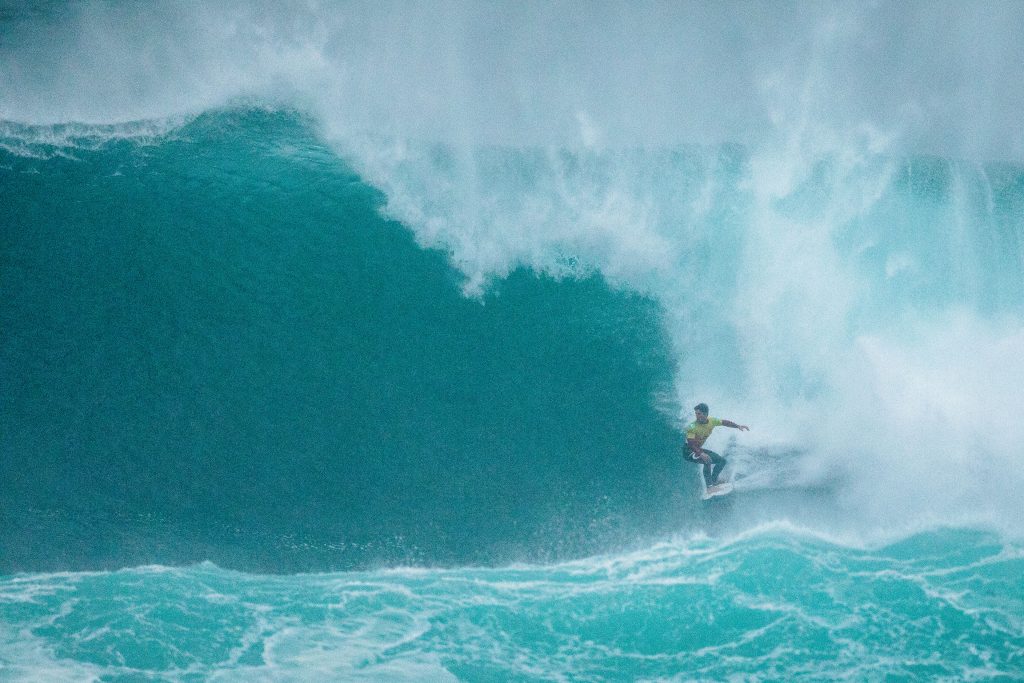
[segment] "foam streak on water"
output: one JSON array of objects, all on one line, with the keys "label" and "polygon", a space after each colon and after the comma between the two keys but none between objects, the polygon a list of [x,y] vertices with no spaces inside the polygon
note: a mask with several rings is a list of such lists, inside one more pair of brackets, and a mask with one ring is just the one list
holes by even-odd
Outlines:
[{"label": "foam streak on water", "polygon": [[421,569],[278,577],[238,574],[207,565],[179,569],[149,567],[111,572],[6,577],[0,584],[0,612],[4,625],[0,664],[5,680],[128,680],[137,675],[166,680],[307,680],[311,678],[358,680],[633,680],[637,679],[874,680],[890,675],[917,680],[999,678],[1024,676],[1024,549],[966,529],[936,531],[880,548],[846,548],[786,527],[760,529],[726,542],[697,539],[660,544],[646,551],[545,567],[441,570]]}]

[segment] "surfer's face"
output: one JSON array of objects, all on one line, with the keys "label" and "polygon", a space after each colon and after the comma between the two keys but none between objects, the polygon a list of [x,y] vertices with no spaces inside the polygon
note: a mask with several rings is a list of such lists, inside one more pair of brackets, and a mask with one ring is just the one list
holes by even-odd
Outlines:
[{"label": "surfer's face", "polygon": [[695,410],[695,414],[697,422],[702,423],[707,422],[707,414],[702,412],[698,410]]}]

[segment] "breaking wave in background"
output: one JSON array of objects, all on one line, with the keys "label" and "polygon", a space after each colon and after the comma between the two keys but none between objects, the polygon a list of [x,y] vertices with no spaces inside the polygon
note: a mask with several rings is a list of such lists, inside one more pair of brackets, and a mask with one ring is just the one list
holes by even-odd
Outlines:
[{"label": "breaking wave in background", "polygon": [[[353,5],[37,5],[0,13],[0,189],[4,202],[0,256],[0,436],[4,473],[0,486],[0,671],[18,680],[285,676],[508,678],[881,678],[1021,676],[1020,565],[1024,360],[1024,143],[1018,123],[1021,8],[996,4],[982,17],[947,6],[614,5]],[[701,506],[695,469],[679,459],[680,426],[698,400],[752,431],[717,430],[711,443],[730,458],[737,494]]]}]

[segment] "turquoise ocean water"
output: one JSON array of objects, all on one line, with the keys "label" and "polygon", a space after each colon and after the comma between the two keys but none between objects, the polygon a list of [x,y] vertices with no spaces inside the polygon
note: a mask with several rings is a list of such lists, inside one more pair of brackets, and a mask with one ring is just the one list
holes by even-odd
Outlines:
[{"label": "turquoise ocean water", "polygon": [[[991,32],[990,53],[940,51],[914,32],[932,25],[930,11],[820,6],[799,22],[772,5],[595,5],[578,17],[567,5],[508,5],[392,6],[227,4],[215,6],[25,3],[0,12],[0,681],[411,680],[1024,680],[1024,409],[1024,147],[999,113],[1017,103],[998,66],[1018,53],[1019,6],[995,6],[996,19],[954,21],[954,35]],[[752,431],[716,430],[710,444],[728,457],[736,493],[702,504],[696,469],[680,460],[681,428],[698,400]],[[899,62],[878,45],[905,50],[920,87],[897,96],[865,74]],[[990,96],[982,115],[950,96],[929,69],[956,63],[970,94]],[[760,26],[787,26],[791,42],[756,37]],[[837,94],[838,81],[872,103],[871,112]],[[751,96],[731,102],[719,83]],[[685,78],[709,88],[701,100]],[[896,27],[877,34],[873,17]]]}]

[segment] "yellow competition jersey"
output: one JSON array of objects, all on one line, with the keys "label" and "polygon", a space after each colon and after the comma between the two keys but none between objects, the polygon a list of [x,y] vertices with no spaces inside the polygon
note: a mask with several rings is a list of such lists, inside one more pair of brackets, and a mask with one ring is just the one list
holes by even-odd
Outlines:
[{"label": "yellow competition jersey", "polygon": [[696,421],[692,422],[687,426],[686,433],[686,437],[688,440],[692,438],[697,440],[702,445],[710,435],[714,427],[722,425],[722,420],[714,417],[709,417],[705,423],[700,423]]}]

